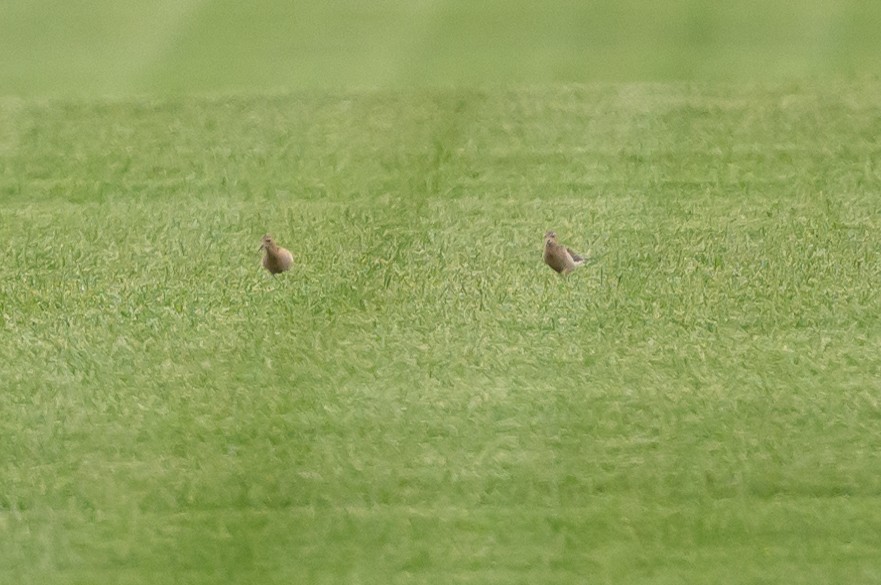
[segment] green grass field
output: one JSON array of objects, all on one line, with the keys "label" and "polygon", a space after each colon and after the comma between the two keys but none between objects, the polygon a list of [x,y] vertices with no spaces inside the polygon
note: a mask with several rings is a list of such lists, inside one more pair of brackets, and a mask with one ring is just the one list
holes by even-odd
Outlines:
[{"label": "green grass field", "polygon": [[[106,583],[879,583],[881,535],[881,158],[881,83],[870,81],[748,85],[604,84],[479,90],[307,91],[264,96],[38,100],[0,99],[0,236],[6,247],[0,275],[0,583]],[[598,259],[564,280],[541,263],[542,233],[552,227],[567,244]],[[295,270],[272,280],[259,267],[258,241],[267,230],[297,255]]]},{"label": "green grass field", "polygon": [[[881,83],[878,78],[880,4],[857,0],[750,0],[729,5],[702,0],[486,1],[439,0],[303,1],[159,0],[0,2],[0,236],[7,250],[0,268],[0,583],[69,585],[114,584],[640,584],[881,583]],[[596,260],[565,280],[541,263],[542,234],[548,229]],[[268,231],[297,256],[295,269],[273,280],[260,268],[259,238]]]},{"label": "green grass field", "polygon": [[744,81],[841,77],[879,73],[881,3],[869,0],[743,0],[725,3],[712,0],[542,0],[300,0],[292,3],[281,0],[154,0],[148,3],[131,0],[19,0],[0,3],[0,95],[57,96],[88,96],[204,92],[272,92],[313,89],[509,86],[604,81]]}]

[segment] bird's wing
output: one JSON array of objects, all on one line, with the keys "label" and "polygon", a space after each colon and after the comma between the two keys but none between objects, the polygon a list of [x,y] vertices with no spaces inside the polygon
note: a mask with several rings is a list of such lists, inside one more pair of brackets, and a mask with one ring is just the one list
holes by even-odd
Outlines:
[{"label": "bird's wing", "polygon": [[569,248],[566,248],[567,251],[572,258],[574,262],[583,262],[584,258]]}]

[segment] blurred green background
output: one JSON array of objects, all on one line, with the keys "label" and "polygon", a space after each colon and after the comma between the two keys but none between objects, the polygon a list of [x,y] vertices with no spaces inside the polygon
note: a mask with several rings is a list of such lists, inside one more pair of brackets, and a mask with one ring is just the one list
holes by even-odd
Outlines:
[{"label": "blurred green background", "polygon": [[706,0],[544,0],[330,0],[294,2],[279,0],[155,0],[147,3],[130,0],[6,0],[0,6],[0,94],[21,96],[265,91],[354,87],[385,88],[607,81],[734,81],[816,77],[849,77],[876,73],[881,46],[881,2],[862,0],[744,0],[729,3]]}]

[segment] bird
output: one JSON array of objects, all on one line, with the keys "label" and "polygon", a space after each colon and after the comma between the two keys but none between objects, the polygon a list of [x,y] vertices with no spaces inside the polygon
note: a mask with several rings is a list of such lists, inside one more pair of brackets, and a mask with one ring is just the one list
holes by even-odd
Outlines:
[{"label": "bird", "polygon": [[292,253],[288,250],[277,245],[273,238],[268,233],[262,237],[261,249],[265,251],[262,263],[265,269],[273,276],[286,271],[290,269],[294,261]]},{"label": "bird", "polygon": [[545,263],[558,273],[565,276],[572,272],[576,268],[584,264],[585,260],[582,256],[576,253],[571,249],[558,243],[556,231],[547,231],[545,234],[545,241],[543,258]]}]

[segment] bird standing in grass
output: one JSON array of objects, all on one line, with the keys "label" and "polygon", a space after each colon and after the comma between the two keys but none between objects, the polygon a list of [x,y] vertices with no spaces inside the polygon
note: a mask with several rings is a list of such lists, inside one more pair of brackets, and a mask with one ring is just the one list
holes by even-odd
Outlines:
[{"label": "bird standing in grass", "polygon": [[557,240],[557,234],[553,231],[547,231],[545,234],[544,259],[545,263],[558,273],[566,276],[576,268],[584,264],[584,258],[569,248],[560,244]]},{"label": "bird standing in grass", "polygon": [[277,245],[271,236],[267,234],[263,236],[261,246],[265,253],[263,260],[263,265],[270,274],[274,275],[289,270],[293,264],[293,256],[290,251]]}]

